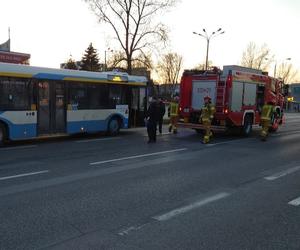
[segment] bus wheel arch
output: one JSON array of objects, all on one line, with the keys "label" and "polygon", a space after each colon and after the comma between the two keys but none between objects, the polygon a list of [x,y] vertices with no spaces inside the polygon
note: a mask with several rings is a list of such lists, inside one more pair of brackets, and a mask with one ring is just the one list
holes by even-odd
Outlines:
[{"label": "bus wheel arch", "polygon": [[116,115],[115,115],[111,117],[108,122],[107,133],[112,136],[114,136],[118,134],[120,129],[121,129],[122,123],[122,118],[120,116]]},{"label": "bus wheel arch", "polygon": [[7,124],[6,124],[1,121],[0,122],[0,146],[3,146],[8,139],[8,134],[9,132]]}]

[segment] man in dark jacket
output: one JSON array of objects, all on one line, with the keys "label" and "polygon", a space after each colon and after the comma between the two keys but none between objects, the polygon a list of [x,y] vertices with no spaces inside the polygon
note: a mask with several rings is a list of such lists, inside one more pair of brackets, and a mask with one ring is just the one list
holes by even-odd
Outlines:
[{"label": "man in dark jacket", "polygon": [[152,143],[156,142],[156,134],[158,115],[158,106],[157,99],[154,97],[152,97],[152,99],[150,102],[149,109],[148,107],[146,118],[147,130],[148,136],[149,138],[148,143]]},{"label": "man in dark jacket", "polygon": [[159,133],[162,134],[162,130],[163,118],[165,114],[165,103],[161,100],[163,99],[159,99],[158,107],[159,109],[159,114],[158,121]]}]

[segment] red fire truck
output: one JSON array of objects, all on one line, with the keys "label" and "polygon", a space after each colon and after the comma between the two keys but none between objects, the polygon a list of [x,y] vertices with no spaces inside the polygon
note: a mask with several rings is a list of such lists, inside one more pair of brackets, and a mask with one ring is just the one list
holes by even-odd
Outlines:
[{"label": "red fire truck", "polygon": [[204,71],[186,70],[183,74],[181,81],[180,92],[180,115],[183,121],[179,122],[179,126],[191,128],[201,131],[204,127],[199,123],[199,119],[205,96],[210,96],[216,108],[216,112],[212,124],[212,130],[219,131],[224,131],[230,128],[238,127],[244,135],[249,135],[252,130],[252,125],[260,125],[260,116],[262,108],[265,102],[274,102],[277,114],[272,120],[272,126],[271,130],[276,131],[278,127],[282,122],[284,101],[283,90],[283,83],[281,80],[268,76],[268,74],[259,70],[239,66],[231,65],[229,66],[223,66],[223,70],[216,68],[210,70]]}]

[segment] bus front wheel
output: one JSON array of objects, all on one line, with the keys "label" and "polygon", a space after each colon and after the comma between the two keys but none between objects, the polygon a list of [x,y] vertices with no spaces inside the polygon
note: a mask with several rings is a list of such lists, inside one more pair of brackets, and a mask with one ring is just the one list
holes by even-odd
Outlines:
[{"label": "bus front wheel", "polygon": [[113,117],[113,119],[112,117],[108,124],[108,134],[112,136],[114,136],[118,134],[120,129],[120,122],[118,118],[117,117]]},{"label": "bus front wheel", "polygon": [[6,141],[7,135],[6,129],[4,125],[0,123],[0,146],[3,146],[5,142]]}]

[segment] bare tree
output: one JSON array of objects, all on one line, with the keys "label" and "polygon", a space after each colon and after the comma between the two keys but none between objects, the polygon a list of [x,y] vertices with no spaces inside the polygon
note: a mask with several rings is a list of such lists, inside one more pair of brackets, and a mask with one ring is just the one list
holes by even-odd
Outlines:
[{"label": "bare tree", "polygon": [[155,22],[154,17],[167,10],[177,2],[177,0],[101,0],[85,0],[89,5],[94,13],[98,17],[99,22],[103,22],[109,25],[113,31],[117,40],[121,47],[125,57],[120,58],[120,60],[125,61],[128,73],[132,73],[132,65],[133,59],[136,59],[137,52],[143,55],[147,50],[155,48],[153,46],[159,42],[166,42],[168,37],[166,28],[163,24]]},{"label": "bare tree", "polygon": [[122,51],[114,51],[111,56],[107,59],[107,64],[109,69],[118,68],[116,67],[126,69],[126,61],[125,63],[124,59],[126,56],[124,52]]},{"label": "bare tree", "polygon": [[[120,68],[126,70],[126,63],[123,59],[125,58],[125,53],[122,51],[115,51],[107,61],[108,68],[111,69],[116,68]],[[150,54],[138,54],[138,56],[134,59],[132,59],[132,67],[135,68],[145,68],[150,71],[153,69],[153,64],[152,59]]]},{"label": "bare tree", "polygon": [[284,62],[278,65],[275,65],[275,70],[277,70],[273,73],[276,74],[276,77],[280,78],[284,81],[283,82],[287,84],[292,82],[294,81],[296,76],[298,73],[298,71],[294,69],[292,64]]},{"label": "bare tree", "polygon": [[274,59],[274,55],[271,55],[271,51],[267,46],[266,44],[261,45],[260,47],[255,44],[254,42],[250,42],[247,47],[243,54],[241,62],[241,65],[246,67],[263,70],[267,70]]},{"label": "bare tree", "polygon": [[[206,66],[206,62],[204,62],[199,64],[198,64],[192,69],[197,70],[205,70]],[[208,63],[208,69],[212,68],[213,66],[213,62],[209,60]]]},{"label": "bare tree", "polygon": [[182,63],[183,59],[182,56],[181,56],[176,53],[169,53],[164,55],[163,56],[161,62],[158,64],[157,69],[159,75],[161,79],[164,84],[171,84],[172,86],[172,93],[174,93],[176,84],[178,83],[179,74],[182,68]]}]

